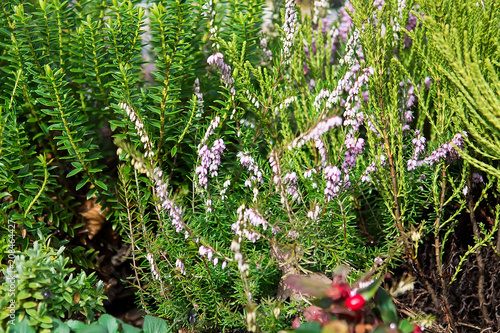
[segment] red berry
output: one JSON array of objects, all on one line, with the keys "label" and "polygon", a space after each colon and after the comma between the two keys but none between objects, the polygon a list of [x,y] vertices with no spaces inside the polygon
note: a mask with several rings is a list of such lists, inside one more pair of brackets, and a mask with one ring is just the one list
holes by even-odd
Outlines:
[{"label": "red berry", "polygon": [[356,312],[361,310],[365,304],[366,302],[364,298],[359,294],[355,294],[355,295],[350,297],[346,299],[345,304],[346,307],[351,310]]},{"label": "red berry", "polygon": [[419,326],[418,325],[414,325],[414,331],[411,333],[421,333],[423,332]]}]

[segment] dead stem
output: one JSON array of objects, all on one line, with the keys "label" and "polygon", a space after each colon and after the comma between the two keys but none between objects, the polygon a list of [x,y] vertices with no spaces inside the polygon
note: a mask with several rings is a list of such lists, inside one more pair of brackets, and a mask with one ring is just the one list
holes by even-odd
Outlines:
[{"label": "dead stem", "polygon": [[[481,247],[478,247],[476,252],[477,258],[477,263],[479,271],[478,290],[478,297],[483,318],[487,324],[492,324],[492,321],[489,315],[484,294],[485,271],[484,264],[484,260],[481,251]],[[471,190],[472,186],[471,176],[469,175],[467,178],[467,185],[469,190],[467,196],[467,201],[470,217],[471,222],[476,242],[480,242],[481,238],[481,234],[479,229],[477,223],[474,211],[474,204]]]},{"label": "dead stem", "polygon": [[436,265],[441,286],[442,290],[443,305],[445,314],[449,324],[455,330],[455,320],[453,315],[450,310],[449,297],[449,293],[448,284],[445,280],[443,273],[443,269],[440,252],[441,245],[439,237],[441,217],[443,213],[444,203],[445,199],[446,185],[446,168],[444,164],[442,166],[441,175],[442,179],[440,201],[439,209],[436,220],[434,226],[434,243],[435,251]]}]

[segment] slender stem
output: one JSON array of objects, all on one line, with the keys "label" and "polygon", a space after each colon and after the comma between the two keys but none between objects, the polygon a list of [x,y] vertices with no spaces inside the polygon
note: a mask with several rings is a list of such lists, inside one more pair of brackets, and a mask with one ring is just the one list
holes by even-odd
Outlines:
[{"label": "slender stem", "polygon": [[132,225],[132,217],[129,209],[130,205],[128,197],[128,190],[127,192],[128,187],[125,181],[123,173],[120,177],[123,177],[122,181],[124,193],[126,208],[128,220],[129,228],[129,232],[131,244],[131,249],[133,265],[134,270],[135,278],[138,284],[139,293],[142,306],[146,313],[150,314],[148,309],[143,295],[143,291],[140,279],[138,275],[137,268],[135,253],[135,242],[133,230]]},{"label": "slender stem", "polygon": [[445,200],[446,184],[446,168],[443,163],[441,172],[442,182],[441,186],[440,203],[438,212],[436,220],[434,226],[434,243],[435,251],[436,265],[441,286],[444,304],[444,311],[451,327],[455,330],[455,320],[452,312],[450,311],[451,307],[449,301],[449,294],[448,283],[444,280],[443,268],[441,258],[441,244],[439,236],[441,219],[443,212],[444,204]]},{"label": "slender stem", "polygon": [[[483,318],[487,324],[491,324],[492,322],[487,309],[485,295],[484,296],[485,271],[484,260],[481,251],[481,246],[476,250],[477,260],[477,265],[479,270],[478,289],[478,296],[480,307],[482,314]],[[470,174],[467,178],[467,185],[469,190],[467,196],[467,201],[470,217],[471,222],[476,242],[480,242],[481,238],[481,234],[479,229],[477,223],[474,211],[474,205],[472,193],[471,189],[472,185],[471,177]]]},{"label": "slender stem", "polygon": [[48,178],[48,170],[46,158],[47,157],[43,156],[43,159],[41,159],[44,169],[44,180],[42,185],[39,191],[35,197],[31,202],[25,212],[24,217],[25,218],[26,218],[30,210],[34,204],[38,199],[44,190],[46,186]]},{"label": "slender stem", "polygon": [[[392,185],[393,203],[394,214],[396,222],[396,226],[401,236],[409,265],[414,268],[414,269],[420,277],[424,284],[426,289],[430,295],[435,307],[440,309],[440,303],[435,291],[427,279],[417,257],[414,252],[412,246],[409,242],[409,238],[404,229],[402,222],[398,192],[398,181],[396,173],[396,168],[390,148],[390,145],[387,132],[388,123],[388,119],[382,115],[382,122],[385,124],[382,127],[382,133],[387,157],[389,165]],[[381,110],[385,109],[382,97],[384,88],[382,81],[380,81],[379,88],[379,101]]]}]

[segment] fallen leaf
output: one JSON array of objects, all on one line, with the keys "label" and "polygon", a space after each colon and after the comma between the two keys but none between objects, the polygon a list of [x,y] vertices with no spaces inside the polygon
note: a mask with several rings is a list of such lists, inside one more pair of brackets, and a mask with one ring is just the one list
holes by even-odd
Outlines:
[{"label": "fallen leaf", "polygon": [[101,229],[106,221],[107,208],[102,214],[101,212],[102,206],[96,203],[97,198],[94,196],[88,200],[81,206],[81,210],[80,214],[82,217],[85,225],[79,233],[87,233],[90,240],[94,238]]}]

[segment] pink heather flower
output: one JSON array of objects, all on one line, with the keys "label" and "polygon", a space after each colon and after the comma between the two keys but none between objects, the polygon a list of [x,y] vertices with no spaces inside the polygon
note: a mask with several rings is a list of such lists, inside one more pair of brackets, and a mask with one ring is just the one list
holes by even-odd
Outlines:
[{"label": "pink heather flower", "polygon": [[431,86],[432,81],[430,77],[425,77],[424,82],[426,91],[427,90],[431,89],[430,88],[430,84]]},{"label": "pink heather flower", "polygon": [[195,168],[195,173],[198,177],[198,183],[202,188],[206,189],[208,185],[208,180],[207,176],[209,172],[211,177],[216,177],[218,174],[218,168],[220,164],[221,160],[221,156],[225,147],[224,141],[221,139],[217,139],[214,143],[211,150],[209,150],[207,145],[203,145],[199,150],[199,155],[201,160],[201,164]]},{"label": "pink heather flower", "polygon": [[153,276],[156,280],[160,280],[160,276],[155,264],[154,259],[152,253],[148,253],[146,256],[146,258],[150,264],[151,271]]},{"label": "pink heather flower", "polygon": [[194,92],[196,96],[196,102],[198,109],[196,116],[197,117],[201,117],[201,116],[203,112],[204,102],[203,95],[200,91],[200,87],[199,78],[196,78],[194,85]]},{"label": "pink heather flower", "polygon": [[429,156],[422,160],[417,160],[419,154],[423,152],[425,148],[425,138],[420,136],[419,131],[415,131],[416,138],[411,141],[415,147],[414,155],[412,157],[408,162],[408,170],[410,171],[424,164],[432,166],[440,160],[447,158],[450,162],[457,159],[461,157],[458,152],[454,147],[454,145],[459,148],[463,150],[463,137],[467,137],[467,132],[458,133],[453,137],[451,141],[443,144],[430,154]]},{"label": "pink heather flower", "polygon": [[252,172],[252,173],[245,183],[245,187],[249,187],[254,183],[258,183],[262,184],[263,182],[263,178],[262,173],[255,161],[251,156],[246,153],[241,152],[237,154],[237,158],[240,160],[240,164],[248,169],[248,171]]},{"label": "pink heather flower", "polygon": [[383,6],[385,3],[385,1],[383,0],[374,0],[373,5],[375,7],[379,10],[382,10]]},{"label": "pink heather flower", "polygon": [[199,247],[199,253],[201,256],[205,256],[207,252],[208,248],[206,248],[206,247],[202,245],[202,246]]},{"label": "pink heather flower", "polygon": [[234,79],[231,74],[231,68],[228,64],[224,62],[224,57],[222,53],[218,52],[214,54],[213,54],[207,59],[207,63],[210,65],[216,65],[221,74],[222,79],[225,85],[230,91],[232,95],[235,95],[235,91],[233,86],[234,82]]},{"label": "pink heather flower", "polygon": [[144,145],[143,147],[145,151],[144,156],[147,158],[152,158],[155,154],[153,150],[153,144],[150,140],[144,128],[144,125],[138,114],[135,111],[135,110],[126,103],[123,102],[119,104],[119,107],[125,111],[130,120],[134,125],[136,132],[137,136],[139,137],[141,141]]},{"label": "pink heather flower", "polygon": [[282,54],[286,63],[289,63],[289,58],[290,58],[294,40],[295,38],[295,32],[298,31],[298,24],[297,15],[295,7],[296,4],[294,0],[286,0],[285,5],[285,17],[283,27],[284,36],[281,37],[282,42],[283,46]]},{"label": "pink heather flower", "polygon": [[319,138],[323,134],[329,131],[331,128],[341,126],[342,124],[342,117],[334,116],[324,121],[319,122],[318,124],[307,133],[301,135],[292,141],[291,146],[289,146],[289,149],[302,147],[304,144],[314,139]]},{"label": "pink heather flower", "polygon": [[298,192],[297,185],[297,176],[295,172],[291,172],[293,173],[288,173],[283,177],[283,181],[287,186],[286,185],[286,190],[287,194],[292,196],[292,200],[297,200],[300,204],[300,193]]},{"label": "pink heather flower", "polygon": [[181,274],[186,275],[185,266],[184,268],[184,263],[179,259],[178,258],[176,262],[176,266],[181,272]]},{"label": "pink heather flower", "polygon": [[472,178],[473,186],[474,186],[480,183],[484,183],[483,177],[479,174],[478,173],[474,173],[472,174]]},{"label": "pink heather flower", "polygon": [[227,264],[226,260],[225,262],[224,260],[221,266],[222,269],[224,270],[226,268]]},{"label": "pink heather flower", "polygon": [[[409,13],[409,18],[407,23],[405,27],[407,29],[405,30],[412,31],[416,27],[417,21],[417,17],[415,16],[411,13]],[[409,48],[411,46],[412,42],[411,38],[406,34],[404,36],[404,46],[405,48]]]},{"label": "pink heather flower", "polygon": [[326,186],[324,191],[327,201],[330,201],[338,195],[341,190],[342,183],[341,180],[341,171],[335,166],[326,166],[323,171],[324,178],[326,179]]},{"label": "pink heather flower", "polygon": [[238,220],[232,224],[231,229],[235,234],[241,238],[244,237],[253,243],[260,239],[260,234],[255,231],[248,229],[249,224],[255,228],[260,227],[265,231],[268,227],[268,222],[256,210],[251,208],[245,209],[244,204],[237,209],[238,215]]},{"label": "pink heather flower", "polygon": [[208,261],[212,261],[213,254],[213,250],[210,248],[206,247],[202,245],[199,248],[199,253],[201,257],[207,256]]}]

